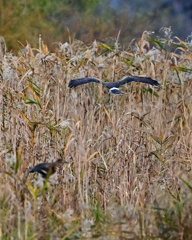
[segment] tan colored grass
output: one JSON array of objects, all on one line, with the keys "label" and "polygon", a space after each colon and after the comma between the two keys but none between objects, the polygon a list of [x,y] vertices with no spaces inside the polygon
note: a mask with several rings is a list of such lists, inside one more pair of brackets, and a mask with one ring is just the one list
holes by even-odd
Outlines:
[{"label": "tan colored grass", "polygon": [[[191,135],[192,119],[191,48],[177,37],[177,44],[182,44],[184,51],[170,50],[166,51],[157,46],[152,48],[147,41],[146,31],[139,42],[127,51],[121,51],[117,42],[113,48],[105,44],[86,46],[77,40],[70,44],[60,44],[55,53],[49,53],[44,43],[39,52],[28,44],[16,57],[7,52],[1,61],[0,100],[0,118],[1,122],[0,137],[0,235],[1,239],[154,239],[190,239],[191,235],[191,175],[192,141]],[[92,84],[79,87],[73,90],[67,88],[70,79],[86,76],[93,76],[109,82],[130,74],[154,77],[161,83],[160,87],[152,88],[143,84],[132,83],[122,89],[129,94],[122,96],[109,96],[108,91],[101,86]],[[65,164],[57,173],[57,179],[45,188],[37,174],[26,176],[26,170],[37,163],[48,161],[54,161],[58,156],[68,160],[69,164]],[[175,40],[167,42],[172,44]]]}]

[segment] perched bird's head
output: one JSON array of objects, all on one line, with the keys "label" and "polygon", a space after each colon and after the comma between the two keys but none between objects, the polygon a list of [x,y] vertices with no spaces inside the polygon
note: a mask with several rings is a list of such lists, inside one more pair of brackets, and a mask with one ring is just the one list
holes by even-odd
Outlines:
[{"label": "perched bird's head", "polygon": [[63,159],[58,159],[57,158],[56,163],[62,163],[63,161]]}]

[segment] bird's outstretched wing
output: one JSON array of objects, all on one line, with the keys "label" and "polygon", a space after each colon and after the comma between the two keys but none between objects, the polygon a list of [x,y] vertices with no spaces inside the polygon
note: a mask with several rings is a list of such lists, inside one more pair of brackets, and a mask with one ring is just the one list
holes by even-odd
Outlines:
[{"label": "bird's outstretched wing", "polygon": [[28,170],[28,174],[30,173],[37,172],[41,174],[43,178],[46,178],[48,171],[49,173],[50,163],[40,163],[42,164],[38,164],[32,168]]},{"label": "bird's outstretched wing", "polygon": [[149,84],[153,86],[157,86],[159,85],[158,81],[153,79],[149,77],[131,76],[125,76],[120,80],[116,82],[105,82],[100,80],[96,78],[91,78],[87,77],[78,79],[74,79],[70,80],[69,84],[68,85],[69,88],[74,88],[78,86],[92,82],[99,83],[103,83],[101,84],[109,89],[114,88],[118,88],[123,85],[127,83],[134,82],[138,82],[145,83]]},{"label": "bird's outstretched wing", "polygon": [[86,78],[74,79],[70,80],[69,84],[68,85],[69,88],[74,88],[80,85],[86,84],[91,82],[100,83],[101,83],[101,80],[97,79],[98,78],[94,78],[84,77]]},{"label": "bird's outstretched wing", "polygon": [[159,85],[158,81],[153,79],[149,77],[145,77],[133,76],[126,76],[122,78],[123,79],[117,82],[114,82],[115,86],[113,87],[120,87],[120,86],[125,84],[127,83],[134,82],[138,82],[145,83],[149,84],[153,86],[157,86]]}]

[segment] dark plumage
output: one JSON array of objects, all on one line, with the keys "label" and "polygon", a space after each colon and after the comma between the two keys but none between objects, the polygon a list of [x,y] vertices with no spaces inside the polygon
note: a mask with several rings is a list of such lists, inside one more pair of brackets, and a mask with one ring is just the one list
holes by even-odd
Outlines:
[{"label": "dark plumage", "polygon": [[149,84],[153,86],[157,86],[159,85],[158,81],[155,80],[150,78],[151,77],[147,77],[131,76],[125,76],[120,80],[116,82],[105,82],[100,80],[96,78],[91,78],[87,77],[78,79],[74,79],[70,80],[70,81],[68,85],[69,88],[74,88],[80,85],[86,84],[91,82],[100,83],[104,86],[106,86],[108,89],[115,88],[113,87],[118,88],[123,85],[127,83],[134,82],[138,82],[145,83]]},{"label": "dark plumage", "polygon": [[27,173],[29,174],[30,173],[36,172],[41,174],[43,178],[47,178],[48,177],[56,172],[56,167],[57,165],[62,163],[64,161],[61,159],[57,159],[55,162],[51,163],[41,163],[34,166],[33,168],[29,169]]}]

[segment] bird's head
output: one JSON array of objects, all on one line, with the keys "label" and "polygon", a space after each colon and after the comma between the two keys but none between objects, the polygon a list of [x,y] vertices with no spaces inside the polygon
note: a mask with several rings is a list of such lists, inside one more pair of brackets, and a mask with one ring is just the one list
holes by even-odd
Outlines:
[{"label": "bird's head", "polygon": [[62,163],[63,161],[63,159],[59,158],[61,159],[57,159],[56,162],[57,163]]}]

